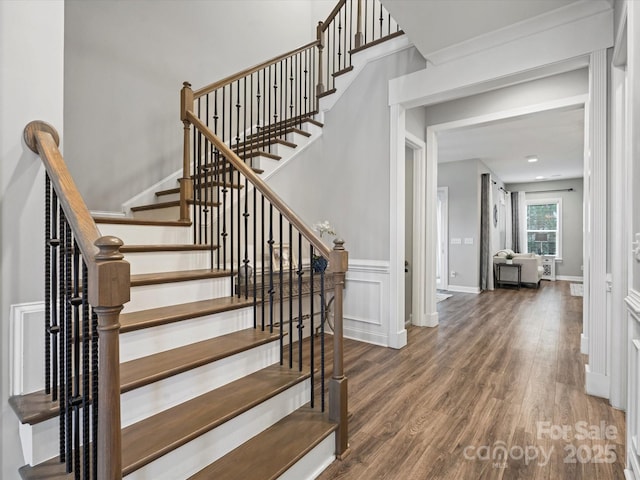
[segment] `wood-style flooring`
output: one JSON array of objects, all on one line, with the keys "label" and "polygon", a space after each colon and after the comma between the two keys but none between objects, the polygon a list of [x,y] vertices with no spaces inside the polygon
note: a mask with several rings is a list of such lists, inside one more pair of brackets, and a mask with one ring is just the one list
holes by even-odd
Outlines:
[{"label": "wood-style flooring", "polygon": [[[437,305],[441,324],[435,328],[408,327],[408,347],[396,350],[350,341],[345,343],[345,368],[349,381],[350,443],[351,453],[345,460],[334,462],[318,479],[376,480],[380,479],[419,480],[444,479],[453,480],[502,479],[588,480],[624,479],[625,433],[624,413],[612,408],[607,401],[584,394],[584,365],[587,358],[580,353],[582,297],[570,297],[569,282],[542,282],[540,289],[500,289],[478,295],[458,293]],[[608,427],[608,432],[590,431],[596,438],[578,438],[586,426]]]}]

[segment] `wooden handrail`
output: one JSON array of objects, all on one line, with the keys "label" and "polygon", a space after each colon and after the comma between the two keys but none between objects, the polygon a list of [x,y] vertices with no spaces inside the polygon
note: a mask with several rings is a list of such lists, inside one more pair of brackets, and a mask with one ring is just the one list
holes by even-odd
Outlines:
[{"label": "wooden handrail", "polygon": [[346,3],[346,0],[340,0],[334,8],[327,18],[323,23],[322,30],[325,32],[331,22],[337,15],[341,9]]},{"label": "wooden handrail", "polygon": [[101,479],[122,479],[119,349],[119,313],[130,298],[130,267],[119,250],[123,243],[116,237],[101,235],[69,172],[58,148],[59,137],[54,127],[42,121],[29,122],[24,131],[24,139],[29,148],[40,156],[57,196],[69,226],[87,267],[88,300],[98,318],[99,363],[98,392],[98,436],[100,453],[97,460],[97,477]]},{"label": "wooden handrail", "polygon": [[296,228],[323,257],[329,258],[331,254],[331,249],[324,244],[317,234],[301,220],[275,192],[243,161],[191,111],[187,110],[186,114],[187,120],[205,136],[237,170],[241,172],[256,189],[269,201],[274,205],[288,222]]},{"label": "wooden handrail", "polygon": [[88,210],[84,201],[80,195],[58,148],[58,134],[52,126],[44,122],[35,121],[29,123],[24,130],[24,141],[30,149],[41,156],[41,158],[64,210],[67,220],[73,231],[79,248],[88,265],[98,252],[95,242],[101,237],[100,233]]},{"label": "wooden handrail", "polygon": [[310,48],[317,46],[318,42],[316,40],[291,51],[277,56],[271,59],[237,73],[218,81],[201,88],[193,92],[194,100],[198,98],[222,87],[228,85],[249,75],[279,62],[284,59],[294,55]]}]

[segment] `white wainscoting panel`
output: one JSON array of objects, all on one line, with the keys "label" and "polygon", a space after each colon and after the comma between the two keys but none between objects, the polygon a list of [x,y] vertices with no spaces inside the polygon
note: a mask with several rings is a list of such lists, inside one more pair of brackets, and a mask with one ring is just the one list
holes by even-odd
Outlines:
[{"label": "white wainscoting panel", "polygon": [[12,395],[18,395],[37,391],[44,388],[44,302],[36,302],[11,305],[10,310],[10,382]]},{"label": "white wainscoting panel", "polygon": [[627,374],[628,381],[627,390],[628,395],[626,416],[627,434],[627,456],[629,472],[624,472],[627,476],[631,474],[633,479],[640,476],[640,451],[639,447],[640,427],[640,293],[630,289],[629,295],[624,299],[627,307],[628,333],[628,354],[629,362]]},{"label": "white wainscoting panel", "polygon": [[385,261],[365,260],[350,259],[349,264],[349,269],[346,275],[346,285],[344,297],[344,337],[383,346],[389,346],[389,322],[390,314],[388,304],[383,300],[389,297],[389,281],[390,273],[389,262]]}]

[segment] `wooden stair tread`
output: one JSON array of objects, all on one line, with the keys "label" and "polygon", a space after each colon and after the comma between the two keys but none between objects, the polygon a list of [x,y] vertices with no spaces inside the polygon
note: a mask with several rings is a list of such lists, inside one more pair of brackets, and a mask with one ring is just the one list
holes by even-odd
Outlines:
[{"label": "wooden stair tread", "polygon": [[[120,367],[121,377],[121,391],[125,392],[183,372],[276,340],[279,338],[279,331],[271,332],[250,328],[196,343],[122,363]],[[57,416],[59,412],[58,401],[52,402],[42,389],[41,391],[10,397],[9,402],[21,422],[33,425]]]},{"label": "wooden stair tread", "polygon": [[281,138],[273,137],[270,138],[250,140],[246,142],[242,142],[238,144],[234,143],[232,146],[232,150],[238,154],[242,153],[243,151],[252,150],[256,149],[260,147],[275,144],[280,144],[287,147],[292,148],[297,148],[297,144],[288,141]]},{"label": "wooden stair tread", "polygon": [[[204,171],[197,174],[191,175],[190,179],[196,179],[196,177],[208,177],[213,175],[217,172],[213,171],[205,172]],[[219,175],[228,173],[231,167],[226,163],[220,166],[217,171]],[[259,168],[251,167],[254,173],[259,174],[263,174],[264,170]],[[241,157],[243,156],[239,155]]]},{"label": "wooden stair tread", "polygon": [[173,221],[146,220],[129,217],[107,217],[93,216],[95,223],[100,224],[119,224],[136,225],[159,226],[169,226],[190,227],[193,223],[190,221],[183,221],[179,220]]},{"label": "wooden stair tread", "polygon": [[206,480],[210,479],[223,480],[275,480],[335,430],[338,425],[328,420],[321,412],[306,407],[297,410],[243,444],[231,452],[189,478],[189,480]]},{"label": "wooden stair tread", "polygon": [[121,386],[121,391],[125,392],[216,361],[276,340],[280,337],[278,331],[271,332],[250,328],[169,350],[120,364]]},{"label": "wooden stair tread", "polygon": [[[181,205],[179,199],[174,201],[161,202],[132,207],[130,211],[136,212],[152,210],[166,208],[177,207]],[[216,207],[220,205],[220,202],[199,202],[200,205],[205,204],[207,205],[205,206]],[[194,200],[188,200],[188,204],[194,204]]]},{"label": "wooden stair tread", "polygon": [[[199,188],[221,187],[225,186],[229,188],[236,188],[240,189],[244,188],[244,185],[234,184],[228,182],[226,183],[218,181],[212,181],[208,180],[199,184],[194,184],[194,189]],[[158,197],[180,193],[180,187],[176,187],[174,188],[168,189],[155,192],[155,196]]]},{"label": "wooden stair tread", "polygon": [[354,69],[353,65],[350,66],[345,68],[332,74],[332,75],[334,78],[350,72]]},{"label": "wooden stair tread", "polygon": [[131,287],[138,286],[159,284],[166,283],[186,281],[203,279],[224,277],[230,275],[229,270],[207,269],[198,269],[196,270],[190,270],[166,272],[139,274],[131,275]]},{"label": "wooden stair tread", "polygon": [[216,245],[200,244],[155,244],[151,245],[125,245],[120,248],[121,253],[157,252],[172,252],[209,251],[212,249],[217,249],[220,247]]},{"label": "wooden stair tread", "polygon": [[[122,444],[123,476],[127,475],[160,457],[258,405],[309,377],[308,371],[301,372],[277,365],[272,365],[240,379],[122,429]],[[23,478],[30,480],[73,479],[73,474],[65,474],[64,466],[55,458],[33,467],[23,467],[20,472]]]},{"label": "wooden stair tread", "polygon": [[327,96],[328,96],[336,92],[337,90],[336,88],[332,88],[332,89],[326,91],[322,93],[317,95],[317,98],[321,98]]},{"label": "wooden stair tread", "polygon": [[123,333],[198,317],[242,308],[252,306],[254,302],[253,298],[234,297],[224,297],[193,302],[126,313],[120,315],[121,333]]},{"label": "wooden stair tread", "polygon": [[278,365],[274,365],[261,370],[177,406],[164,411],[123,429],[122,433],[123,455],[123,474],[126,475],[147,464],[164,454],[207,432],[308,378],[309,372],[300,372]]},{"label": "wooden stair tread", "polygon": [[244,153],[243,154],[239,156],[244,159],[251,158],[260,157],[260,156],[268,158],[275,160],[281,160],[282,158],[281,156],[268,152],[260,150],[252,150],[252,151]]}]

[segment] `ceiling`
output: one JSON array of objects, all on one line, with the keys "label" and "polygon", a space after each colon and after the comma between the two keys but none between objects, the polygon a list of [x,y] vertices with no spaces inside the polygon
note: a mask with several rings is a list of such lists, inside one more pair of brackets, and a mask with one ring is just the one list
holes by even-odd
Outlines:
[{"label": "ceiling", "polygon": [[[584,108],[567,109],[547,111],[507,120],[442,132],[438,134],[438,152],[439,162],[449,162],[472,159],[480,159],[506,184],[583,177],[584,143]],[[534,163],[528,163],[527,156],[536,155],[540,159]],[[544,179],[535,179],[540,176]]]},{"label": "ceiling", "polygon": [[[439,162],[446,162],[471,159],[481,159],[504,183],[515,183],[537,181],[535,177],[542,177],[546,180],[582,177],[584,152],[584,108],[543,112],[522,117],[445,132],[439,134]],[[443,61],[442,52],[453,46],[467,45],[467,53],[473,50],[480,39],[485,39],[493,32],[517,24],[521,26],[535,17],[553,15],[558,16],[561,9],[580,7],[585,0],[382,0],[383,4],[397,21],[423,56],[430,62]],[[598,9],[611,8],[610,2],[603,0],[590,0],[590,7]],[[540,160],[535,163],[527,163],[526,156],[537,155]]]},{"label": "ceiling", "polygon": [[430,55],[443,49],[469,40],[488,33],[574,3],[580,0],[382,0],[383,4],[409,37],[413,43],[426,59],[430,60]]}]

